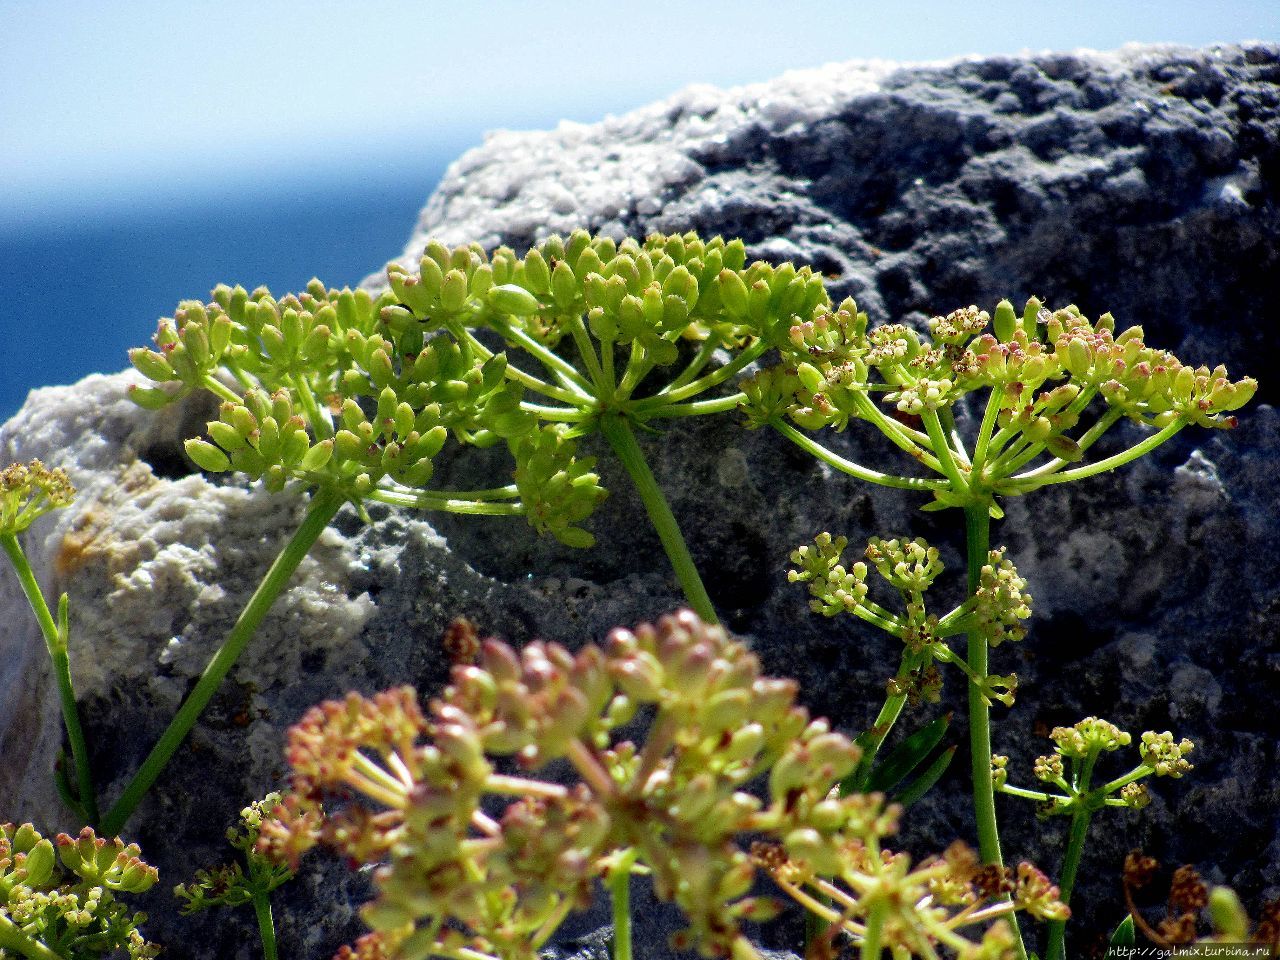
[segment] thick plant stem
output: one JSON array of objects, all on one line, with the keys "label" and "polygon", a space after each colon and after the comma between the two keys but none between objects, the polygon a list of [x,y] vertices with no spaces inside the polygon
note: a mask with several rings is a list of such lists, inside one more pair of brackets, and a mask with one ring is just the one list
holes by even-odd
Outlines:
[{"label": "thick plant stem", "polygon": [[[991,774],[991,739],[989,707],[984,699],[982,690],[971,678],[967,690],[974,806],[980,853],[985,863],[1003,866],[994,799],[994,786]],[[965,506],[968,597],[972,598],[980,585],[981,569],[987,562],[990,545],[990,517],[987,503],[981,502]],[[986,678],[988,672],[988,637],[979,627],[968,632],[967,665],[974,676]],[[1008,919],[1016,935],[1017,956],[1025,960],[1026,953],[1015,915],[1010,913]]]},{"label": "thick plant stem", "polygon": [[672,565],[678,580],[691,607],[705,622],[714,624],[719,622],[712,604],[667,501],[650,469],[627,421],[616,415],[606,415],[601,418],[600,429],[630,475]]},{"label": "thick plant stem", "polygon": [[301,525],[280,553],[250,599],[233,628],[206,667],[195,686],[122,794],[103,819],[103,831],[108,835],[118,834],[144,796],[164,769],[252,638],[276,599],[283,591],[302,560],[344,502],[344,498],[334,490],[321,490],[314,494],[309,510]]},{"label": "thick plant stem", "polygon": [[14,950],[30,960],[64,960],[58,953],[29,937],[15,924],[5,916],[0,915],[0,947],[9,950]]},{"label": "thick plant stem", "polygon": [[609,876],[608,882],[612,903],[614,928],[612,956],[613,960],[632,960],[632,939],[629,888],[631,869],[637,858],[635,850],[628,850],[617,856],[615,865]]},{"label": "thick plant stem", "polygon": [[[0,539],[0,544],[8,555],[24,593],[35,615],[48,649],[58,687],[63,718],[75,767],[80,806],[89,826],[97,826],[99,815],[96,796],[92,780],[88,751],[78,711],[69,667],[68,640],[64,621],[62,629],[56,624],[25,555],[15,535],[5,533]],[[65,620],[65,601],[60,608],[60,619]]]},{"label": "thick plant stem", "polygon": [[262,945],[264,960],[278,960],[278,953],[272,911],[268,894],[262,892],[258,892],[253,895],[252,900],[257,918]]},{"label": "thick plant stem", "polygon": [[[1067,846],[1059,885],[1061,902],[1068,905],[1074,885],[1092,812],[1083,808],[1078,808],[1072,818]],[[1053,920],[1048,922],[1048,939],[1047,960],[1065,960],[1065,932],[1067,920]]]}]

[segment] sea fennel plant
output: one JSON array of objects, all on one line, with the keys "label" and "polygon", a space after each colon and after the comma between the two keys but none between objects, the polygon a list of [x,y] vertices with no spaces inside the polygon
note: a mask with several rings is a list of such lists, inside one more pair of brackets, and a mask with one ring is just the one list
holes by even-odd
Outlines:
[{"label": "sea fennel plant", "polygon": [[[1004,516],[1000,501],[1047,485],[1083,479],[1120,467],[1150,452],[1190,425],[1230,429],[1236,422],[1231,413],[1249,402],[1258,386],[1252,378],[1231,382],[1224,367],[1190,367],[1169,352],[1148,347],[1138,325],[1117,333],[1110,313],[1090,322],[1075,306],[1050,312],[1034,297],[1019,316],[1008,301],[1001,301],[993,316],[973,306],[929,320],[927,340],[902,323],[871,327],[851,299],[830,310],[820,308],[806,321],[761,332],[777,344],[783,361],[742,383],[749,425],[770,427],[833,468],[871,483],[932,494],[924,510],[960,509],[964,512],[969,599],[976,605],[986,590],[1021,591],[1015,569],[990,544],[990,521]],[[986,863],[1002,864],[990,766],[992,685],[1006,680],[989,673],[989,650],[1007,636],[1007,617],[979,618],[975,607],[966,624],[971,769],[980,849]],[[949,659],[941,637],[957,623],[958,610],[935,622],[912,617],[913,598],[909,599],[907,622],[887,619],[861,602],[866,590],[830,556],[833,542],[828,535],[792,558],[805,568],[793,574],[816,587],[815,608],[829,614],[845,608],[905,639],[904,670],[926,669],[915,638],[923,625],[933,658]],[[843,430],[854,420],[867,421],[931,475],[907,476],[881,472],[843,458],[804,431]],[[1088,451],[1123,418],[1149,430],[1148,436],[1119,452],[1086,464]],[[969,394],[986,393],[969,436],[963,435],[952,410]],[[873,752],[902,707],[892,686],[871,745]],[[1085,828],[1073,829],[1066,863],[1077,864]],[[1062,952],[1061,930],[1054,930],[1052,948],[1055,960]],[[1019,936],[1018,956],[1027,955]]]},{"label": "sea fennel plant", "polygon": [[[308,513],[265,576],[229,634],[153,750],[103,821],[109,830],[121,827],[162,771],[256,631],[306,553],[343,504],[350,501],[364,517],[366,501],[473,515],[528,517],[535,526],[572,541],[576,523],[604,496],[587,461],[575,459],[572,441],[537,429],[533,417],[519,411],[521,388],[505,376],[505,356],[486,353],[483,359],[445,336],[432,337],[384,323],[382,313],[396,302],[393,294],[375,297],[364,291],[330,290],[315,280],[304,294],[276,300],[264,289],[218,287],[211,302],[188,301],[158,326],[156,348],[130,351],[134,367],[159,385],[131,388],[130,397],[145,407],[160,409],[193,392],[205,390],[221,400],[218,418],[207,423],[208,439],[190,438],[184,446],[195,463],[212,472],[239,470],[276,491],[290,485],[311,492]],[[481,490],[452,490],[432,485],[435,459],[450,439],[457,443],[484,446],[507,442],[517,463],[517,481]]]},{"label": "sea fennel plant", "polygon": [[[187,454],[207,472],[241,471],[275,491],[290,486],[311,492],[310,509],[173,721],[104,821],[110,831],[122,825],[181,742],[316,538],[345,502],[364,516],[366,502],[478,515],[519,516],[570,546],[589,547],[595,538],[581,525],[606,494],[577,441],[599,433],[631,477],[690,603],[706,623],[716,615],[674,517],[634,435],[671,419],[743,410],[751,427],[769,426],[832,467],[866,481],[932,495],[926,509],[961,508],[966,518],[968,598],[941,617],[926,610],[923,595],[941,568],[936,551],[919,540],[873,540],[865,558],[903,598],[902,614],[867,599],[866,567],[842,565],[843,539],[824,535],[794,554],[794,578],[807,581],[821,613],[852,612],[902,639],[905,652],[875,726],[861,738],[864,762],[838,778],[849,797],[868,787],[878,752],[907,700],[938,697],[939,664],[950,663],[967,675],[975,809],[982,860],[997,870],[983,897],[1007,893],[994,809],[989,707],[1012,701],[1016,677],[989,673],[989,648],[1024,635],[1031,599],[1004,550],[990,550],[990,520],[1002,516],[1001,499],[1114,469],[1157,447],[1189,424],[1226,428],[1257,387],[1251,379],[1230,382],[1224,369],[1190,368],[1168,352],[1148,348],[1137,326],[1117,334],[1109,314],[1092,323],[1073,307],[1050,313],[1033,299],[1020,317],[1006,301],[990,316],[974,307],[930,320],[927,340],[899,323],[870,329],[852,300],[833,307],[818,275],[792,265],[747,264],[743,243],[686,235],[617,242],[582,232],[550,239],[525,253],[431,243],[414,270],[392,263],[385,294],[330,290],[317,281],[296,297],[219,286],[210,303],[188,301],[158,329],[155,348],[132,351],[132,362],[157,385],[131,391],[141,405],[158,409],[199,390],[222,401],[205,437],[187,440]],[[809,433],[868,420],[920,467],[910,477],[868,468],[839,456]],[[482,490],[453,490],[435,474],[444,445],[506,448],[512,468]],[[888,916],[835,922],[829,912],[857,895],[858,883],[803,892],[803,878],[788,891],[866,948],[868,930],[894,931]],[[1093,445],[1125,417],[1152,432],[1126,450],[1085,464]],[[1063,882],[1068,895],[1092,802],[1075,803],[1085,825],[1073,830]],[[969,421],[952,413],[963,397],[983,392],[987,402]],[[727,386],[774,347],[783,362]],[[937,778],[950,755],[943,754],[909,790],[924,789]],[[965,656],[950,651],[946,638],[966,634]],[[1086,776],[1067,783],[1078,794],[1094,797]],[[937,744],[940,729],[920,733],[925,753]],[[1061,912],[1053,929],[1055,956],[1061,949]],[[776,877],[796,877],[772,854]],[[1026,951],[1010,915],[1015,952]],[[880,773],[900,776],[897,756]],[[386,792],[374,799],[398,810]]]},{"label": "sea fennel plant", "polygon": [[[103,821],[110,830],[122,826],[191,728],[311,545],[345,501],[363,514],[365,501],[466,514],[526,517],[532,526],[578,548],[595,542],[580,524],[604,496],[590,459],[576,457],[576,437],[600,431],[632,478],[691,605],[709,622],[716,616],[680,531],[632,431],[666,419],[732,410],[741,397],[693,400],[733,377],[769,347],[745,323],[765,326],[807,313],[827,299],[820,280],[806,268],[745,263],[744,244],[687,235],[617,243],[578,230],[566,241],[554,236],[521,258],[505,247],[489,255],[476,244],[450,249],[432,241],[412,274],[394,262],[386,271],[391,290],[375,298],[365,291],[333,290],[314,280],[305,293],[276,300],[265,290],[217,287],[212,302],[186,301],[156,331],[156,347],[131,350],[131,362],[157,386],[130,389],[136,403],[158,410],[195,391],[209,391],[222,401],[218,419],[207,423],[208,439],[191,438],[184,447],[193,461],[209,472],[240,471],[279,491],[288,483],[312,491],[311,507],[167,730]],[[514,465],[512,482],[476,491],[433,487],[435,459],[450,438],[464,446],[508,445]],[[541,375],[525,370],[491,347],[494,335],[541,367]],[[659,385],[648,381],[677,362],[685,339],[699,344],[686,365]],[[712,371],[704,372],[718,349],[741,349],[740,354]],[[565,336],[575,345],[576,365],[554,351]]]},{"label": "sea fennel plant", "polygon": [[55,781],[62,798],[81,824],[96,825],[99,815],[87,744],[77,706],[70,668],[68,595],[64,593],[59,598],[56,622],[18,538],[37,518],[53,510],[68,507],[75,499],[75,490],[66,471],[60,468],[49,469],[38,459],[25,464],[12,464],[0,471],[0,546],[5,552],[40,628],[50,659],[58,689],[64,725],[75,770],[74,790],[66,774],[66,763],[60,763],[55,773]]},{"label": "sea fennel plant", "polygon": [[[704,241],[693,233],[616,241],[579,230],[565,239],[554,235],[520,256],[501,246],[488,258],[474,248],[449,249],[432,240],[414,272],[392,263],[387,276],[401,304],[382,312],[385,323],[398,331],[447,330],[462,349],[482,358],[490,355],[483,333],[495,334],[514,354],[505,374],[532,395],[518,409],[560,429],[544,436],[571,438],[601,433],[632,479],[690,605],[705,621],[715,622],[716,614],[677,523],[634,435],[671,419],[733,411],[743,397],[737,394],[696,399],[730,380],[765,353],[770,343],[759,332],[805,317],[828,300],[820,277],[806,267],[746,262],[745,244],[717,237]],[[591,535],[575,528],[560,538],[573,545],[591,545]],[[522,492],[542,479],[532,475],[518,484]]]}]

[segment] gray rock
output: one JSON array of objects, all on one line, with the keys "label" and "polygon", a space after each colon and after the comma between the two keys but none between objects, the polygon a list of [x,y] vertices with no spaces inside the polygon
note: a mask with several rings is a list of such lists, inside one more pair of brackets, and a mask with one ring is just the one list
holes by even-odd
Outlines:
[{"label": "gray rock", "polygon": [[[1280,347],[1269,297],[1280,262],[1280,46],[1206,48],[1130,47],[1116,53],[987,58],[908,68],[886,63],[836,65],[733,91],[697,88],[625,117],[538,134],[498,134],[457,162],[423,213],[409,255],[429,236],[521,248],[548,233],[581,226],[617,235],[690,230],[744,237],[756,256],[798,258],[833,276],[834,295],[854,294],[875,320],[919,319],[961,304],[1032,295],[1145,325],[1150,341],[1262,379],[1261,400],[1275,399],[1268,375]],[[1280,892],[1280,744],[1277,557],[1279,418],[1270,406],[1255,406],[1232,434],[1189,431],[1131,469],[1013,501],[992,538],[1006,544],[1038,603],[1029,639],[997,650],[992,668],[1021,675],[1020,703],[995,715],[995,746],[1023,782],[1049,728],[1097,713],[1133,731],[1169,728],[1198,742],[1192,776],[1154,784],[1155,802],[1141,814],[1098,817],[1077,892],[1077,953],[1122,917],[1117,874],[1130,846],[1236,885],[1248,904]],[[517,642],[541,635],[575,645],[678,605],[677,586],[624,476],[605,458],[602,471],[612,495],[591,523],[601,543],[581,553],[538,539],[518,522],[377,512],[368,527],[345,511],[273,611],[259,637],[128,832],[163,870],[165,888],[222,857],[221,832],[244,802],[279,783],[283,730],[310,704],[352,688],[367,692],[406,681],[433,692],[445,675],[435,638],[457,613]],[[203,410],[157,418],[122,400],[129,373],[36,392],[0,433],[0,460],[40,458],[69,467],[82,493],[75,507],[39,522],[25,542],[46,589],[71,592],[74,670],[104,792],[111,797],[137,765],[297,520],[302,503],[199,476],[182,459],[177,440],[198,430]],[[859,485],[826,470],[769,433],[748,433],[727,417],[679,422],[660,440],[642,439],[726,623],[754,642],[772,673],[798,677],[809,706],[852,733],[868,724],[898,651],[861,624],[810,615],[803,590],[785,582],[786,553],[824,528],[851,538],[911,531],[942,544],[954,593],[963,571],[955,517],[917,512],[915,498]],[[46,777],[61,738],[43,647],[10,577],[0,581],[0,746],[0,812],[68,828]],[[354,934],[363,878],[316,865],[282,894],[277,911],[289,955],[321,958]],[[217,914],[177,923],[171,901],[157,890],[145,904],[171,957],[253,957],[250,918]],[[963,764],[906,819],[903,846],[921,855],[973,834]],[[1064,830],[1006,797],[1000,804],[1007,855],[1057,870]],[[663,958],[672,912],[640,898],[645,956]],[[602,908],[566,926],[562,955],[595,956],[602,943],[570,944],[608,919]],[[830,442],[865,462],[893,457],[875,438],[855,430]],[[795,925],[760,931],[765,947],[795,948]],[[963,685],[950,676],[943,700],[961,703]],[[939,708],[907,716],[914,727]]]}]

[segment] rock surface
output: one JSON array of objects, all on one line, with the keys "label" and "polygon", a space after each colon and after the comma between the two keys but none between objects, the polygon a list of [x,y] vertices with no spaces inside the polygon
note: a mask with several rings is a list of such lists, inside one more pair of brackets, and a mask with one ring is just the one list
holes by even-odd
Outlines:
[{"label": "rock surface", "polygon": [[[1280,263],[1280,46],[1204,48],[1131,47],[1116,53],[973,59],[938,65],[847,64],[787,75],[768,84],[728,91],[697,88],[625,117],[538,134],[499,133],[457,162],[425,210],[408,253],[430,236],[520,248],[551,232],[583,227],[621,236],[659,230],[743,236],[755,256],[801,259],[832,275],[833,296],[854,295],[875,321],[920,318],[958,305],[1031,295],[1145,325],[1150,343],[1259,377],[1267,401],[1280,343],[1270,294]],[[1210,880],[1235,884],[1250,905],[1280,892],[1280,711],[1278,551],[1280,420],[1270,406],[1253,406],[1234,433],[1189,432],[1131,469],[1014,501],[992,539],[1006,544],[1038,603],[1028,640],[998,649],[992,669],[1021,675],[1019,705],[995,720],[995,746],[1023,782],[1049,728],[1097,713],[1132,731],[1169,728],[1198,742],[1191,777],[1154,784],[1151,808],[1099,818],[1078,886],[1078,952],[1121,917],[1117,875],[1125,851],[1138,845],[1167,863],[1194,862]],[[367,527],[346,510],[304,566],[174,765],[127,831],[163,871],[163,890],[225,856],[220,835],[243,803],[279,783],[283,731],[309,704],[352,688],[367,692],[406,681],[434,691],[446,673],[436,638],[458,613],[518,643],[537,635],[577,644],[678,605],[677,586],[624,476],[605,459],[602,472],[612,495],[593,520],[597,548],[570,552],[510,520],[375,513]],[[82,494],[74,508],[42,519],[25,540],[45,590],[70,592],[75,676],[104,794],[113,796],[140,761],[300,516],[300,501],[205,479],[182,459],[179,440],[198,431],[207,411],[155,417],[122,399],[130,373],[39,391],[0,432],[0,462],[38,457],[69,468]],[[954,516],[918,513],[915,499],[835,477],[777,438],[724,417],[683,422],[646,447],[725,621],[755,644],[772,673],[798,677],[808,705],[852,733],[869,723],[898,653],[859,623],[810,615],[803,590],[785,581],[786,553],[824,529],[859,539],[910,531],[944,545],[953,585],[963,575]],[[11,577],[0,576],[0,815],[68,828],[47,775],[59,745],[58,713],[42,643]],[[362,878],[318,863],[280,897],[276,912],[289,956],[323,959],[354,932]],[[170,958],[255,956],[251,915],[205,914],[179,925],[168,893],[156,890],[145,905]],[[963,764],[907,820],[904,846],[922,855],[972,833]],[[1023,804],[1001,802],[1007,855],[1058,869],[1064,825],[1038,823]],[[664,958],[671,911],[641,902],[646,957]],[[865,462],[892,455],[856,430],[832,441]],[[565,936],[586,935],[606,914],[574,918]],[[783,926],[764,946],[794,947],[795,928]],[[563,954],[595,957],[601,945],[591,938]],[[950,676],[943,702],[961,703],[963,686]]]}]

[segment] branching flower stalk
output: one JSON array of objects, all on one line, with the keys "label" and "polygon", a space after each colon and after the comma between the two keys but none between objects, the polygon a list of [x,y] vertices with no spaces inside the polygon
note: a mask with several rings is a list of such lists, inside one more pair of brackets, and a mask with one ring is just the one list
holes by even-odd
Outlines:
[{"label": "branching flower stalk", "polygon": [[185,915],[216,907],[238,907],[248,903],[253,906],[258,924],[264,960],[277,960],[278,952],[270,898],[271,893],[295,875],[289,866],[269,859],[257,850],[262,825],[282,800],[280,793],[270,793],[264,798],[241,810],[239,825],[228,829],[227,838],[232,847],[240,852],[245,865],[236,862],[206,870],[199,870],[192,882],[176,886],[173,893],[184,902],[180,912]]},{"label": "branching flower stalk", "polygon": [[[988,552],[987,561],[979,570],[977,587],[964,602],[940,617],[928,611],[924,595],[944,568],[938,550],[919,537],[914,540],[870,538],[862,559],[846,567],[842,560],[849,541],[824,532],[810,545],[799,546],[789,558],[797,567],[788,572],[789,581],[808,584],[811,610],[828,617],[848,612],[901,640],[904,646],[898,672],[887,682],[885,702],[870,730],[858,741],[865,751],[864,764],[875,757],[908,702],[939,702],[942,680],[937,664],[950,664],[968,677],[970,689],[976,689],[988,707],[994,700],[1012,706],[1018,677],[978,673],[946,643],[947,638],[980,627],[993,645],[1025,638],[1026,629],[1022,622],[1030,617],[1032,599],[1012,563],[1005,558],[1003,549]],[[899,593],[903,613],[895,613],[869,598],[867,576],[871,569]]]},{"label": "branching flower stalk", "polygon": [[[1250,401],[1258,386],[1252,378],[1231,382],[1224,367],[1189,367],[1170,352],[1147,347],[1141,326],[1117,333],[1110,313],[1090,322],[1073,306],[1050,313],[1033,297],[1019,318],[1009,301],[1001,301],[993,317],[973,306],[930,321],[928,342],[902,323],[868,329],[867,319],[850,299],[833,309],[818,308],[810,320],[769,326],[757,332],[778,346],[783,363],[754,375],[741,384],[749,426],[769,426],[831,467],[871,483],[932,493],[926,510],[958,508],[964,511],[969,591],[974,595],[989,557],[990,519],[1004,516],[999,501],[1050,484],[1082,479],[1122,467],[1166,442],[1188,425],[1228,429],[1237,423],[1232,413]],[[980,681],[988,675],[990,636],[976,623],[968,636],[970,749],[979,847],[986,863],[1002,864],[992,785],[987,767],[991,753],[989,702]],[[802,430],[845,429],[851,420],[866,420],[928,473],[924,477],[886,474],[841,457]],[[1085,464],[1088,451],[1123,417],[1150,431],[1146,438],[1113,455]],[[965,439],[957,429],[951,409],[963,396],[983,389],[988,394],[976,434]],[[1026,957],[1019,937],[1018,955]]]},{"label": "branching flower stalk", "polygon": [[[1180,778],[1193,767],[1185,758],[1195,747],[1190,740],[1176,741],[1171,733],[1144,732],[1139,740],[1140,763],[1127,773],[1095,787],[1092,779],[1096,762],[1104,752],[1113,752],[1132,743],[1132,736],[1106,721],[1090,716],[1070,727],[1057,727],[1051,733],[1056,753],[1035,759],[1034,776],[1056,792],[1015,787],[1007,782],[1007,756],[992,756],[991,781],[996,791],[1036,802],[1039,816],[1070,815],[1071,822],[1060,882],[1062,902],[1069,904],[1092,815],[1105,807],[1123,807],[1138,810],[1150,803],[1150,795],[1141,780],[1152,775]],[[1050,923],[1046,960],[1065,960],[1065,918]]]},{"label": "branching flower stalk", "polygon": [[[1208,887],[1193,866],[1184,865],[1173,871],[1170,881],[1165,917],[1153,928],[1134,903],[1134,891],[1149,886],[1160,865],[1154,858],[1144,855],[1141,850],[1132,850],[1126,858],[1122,874],[1125,901],[1129,911],[1126,921],[1131,931],[1126,943],[1132,946],[1134,926],[1157,947],[1172,948],[1192,944],[1247,944],[1269,947],[1269,952],[1257,954],[1274,957],[1280,954],[1280,898],[1262,904],[1254,925],[1234,889],[1223,886]],[[1200,934],[1203,913],[1214,931],[1205,937]]]},{"label": "branching flower stalk", "polygon": [[[934,957],[937,945],[970,951],[964,957],[999,957],[955,932],[970,927],[998,940],[992,921],[1013,912],[1014,903],[983,908],[961,891],[941,905],[936,883],[955,872],[929,865],[906,881],[905,859],[880,850],[897,817],[880,795],[840,794],[838,784],[859,762],[859,747],[795,705],[795,683],[761,676],[759,662],[746,648],[687,611],[651,625],[613,632],[604,647],[588,645],[575,655],[555,644],[533,643],[518,653],[493,639],[482,644],[476,662],[456,665],[450,685],[424,716],[409,688],[320,705],[291,731],[287,756],[293,771],[291,792],[262,831],[261,848],[289,863],[322,842],[356,862],[374,864],[378,898],[361,912],[374,931],[339,957],[532,960],[570,910],[585,905],[597,880],[608,882],[618,917],[614,956],[631,957],[625,876],[646,871],[660,898],[677,903],[690,923],[674,946],[695,947],[705,956],[753,960],[760,955],[741,933],[740,922],[772,918],[778,904],[750,893],[757,864],[764,864],[785,892],[813,909],[805,882],[839,897],[844,919],[831,934],[865,944],[870,933],[910,955]],[[1056,894],[1045,882],[1017,903],[1018,908],[1056,910]],[[616,736],[641,710],[652,716],[643,743]],[[535,776],[553,762],[571,768],[577,779],[565,785]],[[746,845],[763,837],[771,853],[749,853]],[[510,758],[521,773],[501,773],[497,759]],[[745,789],[762,780],[763,796]]]},{"label": "branching flower stalk", "polygon": [[38,459],[26,464],[13,464],[0,471],[0,546],[7,555],[44,637],[58,688],[64,725],[68,738],[75,770],[76,788],[74,797],[61,768],[56,774],[58,787],[64,801],[82,823],[97,825],[99,815],[88,750],[77,706],[70,670],[68,595],[60,595],[56,622],[17,537],[38,518],[49,511],[69,506],[74,500],[75,491],[66,472],[60,468],[48,469]]}]

